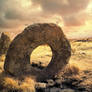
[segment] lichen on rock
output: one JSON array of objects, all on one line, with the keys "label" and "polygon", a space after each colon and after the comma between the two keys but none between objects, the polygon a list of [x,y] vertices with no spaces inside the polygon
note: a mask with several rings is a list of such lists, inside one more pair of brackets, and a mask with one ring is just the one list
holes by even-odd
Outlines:
[{"label": "lichen on rock", "polygon": [[[44,23],[42,24],[35,24],[31,25],[24,29],[24,31],[15,37],[15,38],[10,45],[10,46],[7,53],[4,66],[5,71],[15,76],[23,75],[27,75],[27,74],[36,76],[37,79],[36,80],[40,79],[41,80],[51,78],[58,74],[59,74],[69,61],[69,59],[71,55],[71,47],[61,28],[55,24],[51,23]],[[45,44],[49,45],[52,51],[52,57],[51,61],[48,65],[47,67],[40,71],[38,70],[31,70],[33,69],[30,64],[30,55],[35,48],[41,45],[43,45]]]},{"label": "lichen on rock", "polygon": [[11,41],[9,36],[7,36],[9,35],[5,33],[3,32],[2,31],[0,38],[0,56],[7,53],[7,51],[9,47]]}]

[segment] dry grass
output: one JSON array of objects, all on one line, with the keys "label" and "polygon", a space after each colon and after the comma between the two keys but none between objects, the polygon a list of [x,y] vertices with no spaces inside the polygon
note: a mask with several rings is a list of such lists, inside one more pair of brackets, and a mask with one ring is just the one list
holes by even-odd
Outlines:
[{"label": "dry grass", "polygon": [[77,65],[72,65],[71,64],[67,65],[64,71],[64,75],[69,76],[73,76],[74,74],[74,76],[78,75],[80,71],[79,67],[75,66]]},{"label": "dry grass", "polygon": [[22,84],[20,85],[20,89],[24,90],[22,91],[25,92],[35,92],[35,84],[33,80],[29,78],[26,78]]},{"label": "dry grass", "polygon": [[81,70],[92,70],[92,65],[91,67],[92,61],[92,42],[73,42],[75,41],[71,42],[72,51],[72,55],[70,59],[70,64],[74,64],[78,66]]},{"label": "dry grass", "polygon": [[0,58],[0,74],[3,70],[3,68],[5,57],[5,55],[1,55]]},{"label": "dry grass", "polygon": [[35,92],[35,81],[30,77],[25,77],[25,79],[24,80],[20,80],[15,78],[8,75],[4,72],[3,71],[0,75],[0,89],[2,88],[4,89],[0,90],[0,91],[1,92]]},{"label": "dry grass", "polygon": [[5,58],[5,55],[4,54],[0,56],[0,62],[4,62]]},{"label": "dry grass", "polygon": [[3,71],[3,68],[4,62],[0,62],[0,71]]},{"label": "dry grass", "polygon": [[30,77],[25,76],[27,77],[24,76],[22,80],[22,78],[20,79],[13,77],[4,72],[3,71],[3,66],[4,62],[0,62],[0,92],[35,92],[35,81],[33,76],[28,76]]}]

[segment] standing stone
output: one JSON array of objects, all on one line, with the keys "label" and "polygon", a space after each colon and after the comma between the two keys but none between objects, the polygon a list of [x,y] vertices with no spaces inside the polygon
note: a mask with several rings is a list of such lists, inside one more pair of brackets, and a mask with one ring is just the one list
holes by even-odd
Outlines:
[{"label": "standing stone", "polygon": [[10,44],[10,39],[8,35],[4,33],[1,33],[0,42],[0,56],[4,54],[6,54]]},{"label": "standing stone", "polygon": [[[41,24],[37,24],[31,25],[24,29],[24,31],[15,37],[15,38],[10,45],[10,47],[9,47],[4,66],[5,71],[13,75],[18,76],[27,75],[27,74],[36,76],[37,81],[38,80],[42,80],[51,78],[60,73],[64,67],[68,64],[70,56],[71,56],[71,48],[69,42],[65,36],[61,28],[55,24],[51,23],[45,23]],[[30,55],[35,48],[41,45],[43,45],[45,44],[49,45],[52,51],[52,57],[51,61],[48,65],[47,67],[40,71],[40,70],[38,71],[34,70],[36,71],[31,70],[34,68],[30,67]]]}]

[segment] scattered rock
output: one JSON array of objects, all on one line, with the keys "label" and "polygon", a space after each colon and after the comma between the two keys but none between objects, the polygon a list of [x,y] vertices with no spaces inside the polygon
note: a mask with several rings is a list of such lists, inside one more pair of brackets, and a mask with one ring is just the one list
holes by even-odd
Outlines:
[{"label": "scattered rock", "polygon": [[61,89],[60,88],[52,87],[54,88],[50,88],[50,92],[61,92]]},{"label": "scattered rock", "polygon": [[76,92],[72,89],[64,89],[62,90],[60,91],[62,92]]},{"label": "scattered rock", "polygon": [[62,82],[62,78],[58,78],[60,79],[55,80],[55,86],[57,87],[61,87]]},{"label": "scattered rock", "polygon": [[47,85],[48,84],[44,83],[37,82],[35,87],[38,89],[41,89],[42,87],[42,89],[47,87]]},{"label": "scattered rock", "polygon": [[47,80],[47,85],[48,87],[56,85],[55,84],[55,82],[51,79],[49,80]]}]

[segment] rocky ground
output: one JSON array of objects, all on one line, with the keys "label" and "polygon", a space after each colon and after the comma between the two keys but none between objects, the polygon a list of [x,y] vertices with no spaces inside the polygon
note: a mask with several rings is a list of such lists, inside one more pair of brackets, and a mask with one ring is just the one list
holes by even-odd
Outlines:
[{"label": "rocky ground", "polygon": [[[50,79],[50,80],[43,81],[40,83],[39,84],[36,89],[37,89],[37,92],[92,92],[92,41],[85,41],[87,42],[81,41],[70,41],[72,49],[72,55],[70,61],[70,65],[73,65],[79,68],[79,74],[75,75],[76,74],[72,75],[67,75],[65,73],[62,77],[54,79]],[[38,54],[39,50],[33,52],[33,58],[32,56],[31,61],[33,61],[32,66],[37,67],[41,69],[45,66],[47,66],[47,65],[51,59],[51,55],[52,55],[50,48],[44,47],[42,47],[42,52],[39,46],[37,49],[40,49],[40,54],[39,52]],[[45,62],[41,62],[41,60],[43,61]],[[47,52],[48,49],[48,54]],[[45,48],[45,52],[44,50]]]},{"label": "rocky ground", "polygon": [[[36,91],[39,92],[92,92],[92,71],[88,70],[90,71],[86,70],[88,71],[81,71],[77,74],[74,74],[72,70],[71,74],[68,74],[71,72],[67,71],[69,72],[66,71],[63,75],[62,77],[58,77],[51,79],[40,82],[37,82],[36,87]],[[37,67],[41,69],[43,68],[43,67],[36,64],[32,64],[33,67]]]}]

